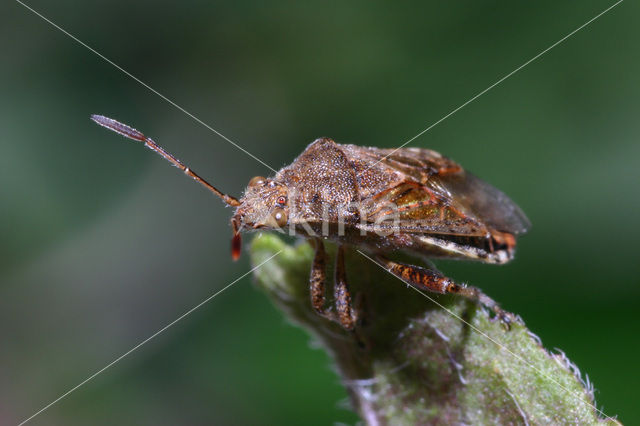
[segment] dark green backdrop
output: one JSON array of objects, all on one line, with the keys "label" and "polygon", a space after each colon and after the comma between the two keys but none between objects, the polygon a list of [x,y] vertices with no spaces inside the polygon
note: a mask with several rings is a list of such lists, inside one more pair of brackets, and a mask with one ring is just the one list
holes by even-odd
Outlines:
[{"label": "dark green backdrop", "polygon": [[[0,171],[0,424],[14,424],[30,415],[249,269],[246,253],[236,264],[229,259],[229,209],[149,152],[91,123],[89,113],[110,114],[143,130],[222,189],[238,196],[251,176],[270,174],[269,170],[14,1],[0,6],[0,124]],[[252,2],[56,1],[30,0],[29,5],[273,167],[289,163],[314,137],[329,136],[340,142],[386,147],[398,146],[613,4],[609,1],[477,2],[417,2],[397,6],[381,2]],[[520,314],[548,348],[561,348],[595,383],[599,408],[631,425],[640,421],[635,385],[640,380],[637,309],[640,300],[638,251],[640,70],[638,4],[627,0],[410,144],[443,152],[512,196],[528,214],[534,227],[521,241],[515,262],[502,267],[450,262],[438,264],[450,276],[477,284],[509,310]],[[344,408],[345,395],[324,353],[310,346],[308,336],[287,324],[248,277],[38,416],[32,424],[308,424],[355,423],[357,417]]]}]

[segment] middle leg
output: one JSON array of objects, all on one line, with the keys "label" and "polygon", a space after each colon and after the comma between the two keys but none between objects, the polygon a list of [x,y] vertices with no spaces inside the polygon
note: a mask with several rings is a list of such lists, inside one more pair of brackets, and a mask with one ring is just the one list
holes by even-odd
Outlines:
[{"label": "middle leg", "polygon": [[337,250],[335,266],[334,289],[334,300],[337,316],[340,323],[345,329],[350,331],[354,330],[357,319],[352,304],[352,299],[347,284],[344,257],[344,245],[339,245]]}]

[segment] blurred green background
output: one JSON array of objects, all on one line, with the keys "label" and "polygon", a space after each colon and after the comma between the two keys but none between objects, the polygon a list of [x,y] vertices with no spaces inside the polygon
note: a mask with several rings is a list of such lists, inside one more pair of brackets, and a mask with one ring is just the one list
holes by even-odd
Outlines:
[{"label": "blurred green background", "polygon": [[[140,128],[220,188],[238,196],[252,175],[270,175],[269,170],[14,1],[0,5],[0,93],[0,171],[0,423],[15,425],[249,269],[246,253],[238,263],[229,257],[229,209],[150,152],[94,125],[88,118],[93,112],[111,116]],[[401,144],[614,3],[609,1],[561,2],[414,2],[400,5],[383,2],[211,2],[93,1],[83,2],[31,0],[31,6],[276,169],[288,163],[314,138],[327,135],[340,142],[385,147]],[[640,423],[635,385],[640,380],[638,326],[640,264],[638,260],[640,159],[639,4],[626,1],[410,144],[443,152],[509,194],[529,215],[534,227],[520,242],[517,260],[503,267],[457,262],[438,263],[449,276],[478,285],[509,310],[520,314],[548,348],[561,348],[595,384],[598,407],[628,424]],[[32,424],[354,424],[358,418],[344,407],[346,396],[324,352],[313,347],[304,333],[288,324],[246,278],[34,419]]]}]

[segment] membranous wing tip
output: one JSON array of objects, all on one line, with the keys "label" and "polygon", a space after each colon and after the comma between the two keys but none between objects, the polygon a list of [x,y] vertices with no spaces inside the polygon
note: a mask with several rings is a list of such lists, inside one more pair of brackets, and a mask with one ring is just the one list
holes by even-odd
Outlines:
[{"label": "membranous wing tip", "polygon": [[100,115],[95,114],[90,116],[91,120],[92,120],[98,124],[123,136],[137,141],[145,142],[147,138],[139,131],[125,124],[121,123],[116,120]]}]

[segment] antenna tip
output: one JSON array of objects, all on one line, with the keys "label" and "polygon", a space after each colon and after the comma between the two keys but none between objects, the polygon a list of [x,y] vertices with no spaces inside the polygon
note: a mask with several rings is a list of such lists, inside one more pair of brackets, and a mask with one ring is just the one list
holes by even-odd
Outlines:
[{"label": "antenna tip", "polygon": [[129,138],[133,140],[144,142],[147,138],[142,133],[135,129],[125,124],[121,123],[116,120],[101,115],[93,114],[90,117],[92,121],[93,121],[101,126],[113,131],[125,137]]}]

